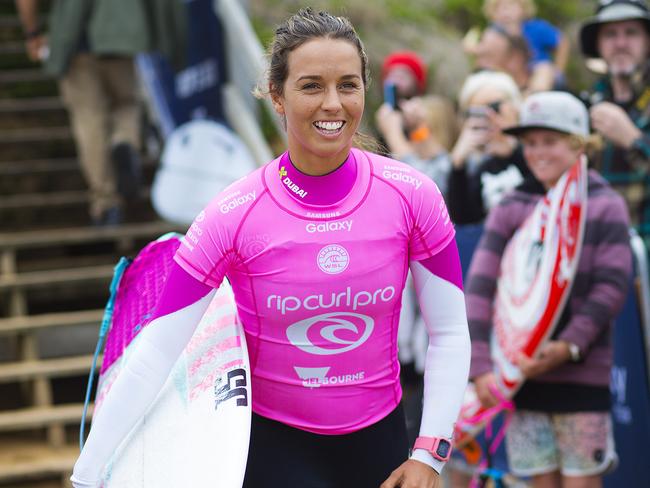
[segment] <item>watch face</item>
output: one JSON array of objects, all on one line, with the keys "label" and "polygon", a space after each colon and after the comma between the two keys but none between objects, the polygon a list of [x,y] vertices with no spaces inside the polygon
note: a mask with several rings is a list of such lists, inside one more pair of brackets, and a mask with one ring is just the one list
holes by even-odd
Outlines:
[{"label": "watch face", "polygon": [[440,458],[445,459],[449,455],[451,448],[451,443],[445,439],[441,439],[436,450],[436,453]]}]

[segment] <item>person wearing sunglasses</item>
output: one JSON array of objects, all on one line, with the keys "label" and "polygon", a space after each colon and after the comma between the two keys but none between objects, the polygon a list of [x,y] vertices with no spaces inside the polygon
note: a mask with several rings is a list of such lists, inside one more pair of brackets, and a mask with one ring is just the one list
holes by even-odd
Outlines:
[{"label": "person wearing sunglasses", "polygon": [[482,71],[469,76],[460,91],[459,102],[463,120],[460,134],[451,152],[452,171],[450,173],[447,187],[448,207],[451,218],[457,224],[469,224],[482,222],[489,210],[499,202],[503,194],[517,186],[527,178],[531,178],[531,174],[525,163],[521,149],[516,139],[503,133],[502,128],[516,123],[518,108],[521,102],[521,94],[514,80],[505,73],[493,71]]}]

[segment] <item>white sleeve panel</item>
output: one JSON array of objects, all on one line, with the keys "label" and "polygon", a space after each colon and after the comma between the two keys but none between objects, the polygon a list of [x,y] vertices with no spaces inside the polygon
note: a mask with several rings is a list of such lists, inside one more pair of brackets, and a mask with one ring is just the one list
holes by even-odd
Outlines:
[{"label": "white sleeve panel", "polygon": [[[458,416],[467,384],[471,354],[470,340],[467,321],[464,294],[457,286],[437,276],[416,261],[411,261],[410,266],[414,281],[422,316],[426,325],[429,341],[425,365],[423,411],[419,436],[451,438],[454,424]],[[440,472],[444,464],[425,450],[416,449],[410,458],[424,462]]]},{"label": "white sleeve panel", "polygon": [[93,421],[88,439],[75,465],[72,479],[74,486],[94,486],[111,455],[143,415],[160,391],[177,359],[191,338],[204,313],[215,294],[216,289],[194,303],[173,313],[156,318],[141,332],[139,340],[125,367],[119,375]]}]

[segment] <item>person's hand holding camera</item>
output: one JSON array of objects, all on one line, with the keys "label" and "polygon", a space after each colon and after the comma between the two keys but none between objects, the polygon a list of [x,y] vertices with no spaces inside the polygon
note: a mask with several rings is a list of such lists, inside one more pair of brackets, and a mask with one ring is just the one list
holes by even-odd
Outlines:
[{"label": "person's hand holding camera", "polygon": [[478,113],[469,113],[462,127],[461,132],[451,154],[452,163],[455,168],[462,168],[466,160],[472,153],[482,151],[490,139],[493,129],[492,125],[485,112],[482,116]]}]

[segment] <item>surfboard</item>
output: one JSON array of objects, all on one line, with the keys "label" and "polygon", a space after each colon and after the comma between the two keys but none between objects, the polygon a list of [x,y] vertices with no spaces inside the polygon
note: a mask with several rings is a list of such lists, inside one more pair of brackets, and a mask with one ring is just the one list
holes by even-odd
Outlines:
[{"label": "surfboard", "polygon": [[[525,382],[516,364],[516,359],[521,352],[532,358],[553,333],[569,296],[579,261],[586,218],[587,202],[587,163],[585,157],[570,168],[538,204],[509,241],[502,257],[495,297],[490,346],[498,388],[505,399],[510,399]],[[479,402],[473,383],[469,383],[455,432],[455,442],[460,448],[499,413],[499,409],[485,409]]]},{"label": "surfboard", "polygon": [[[216,292],[196,331],[172,370],[164,386],[153,404],[116,451],[103,472],[101,485],[106,488],[174,488],[182,486],[241,488],[245,471],[250,431],[251,408],[250,369],[244,332],[237,318],[233,294],[228,282],[224,282]],[[115,289],[111,325],[107,335],[95,404],[95,413],[100,413],[104,399],[128,362],[138,342],[139,334],[148,324],[148,318],[156,304],[180,240],[179,235],[169,235],[147,245],[125,269]]]}]

